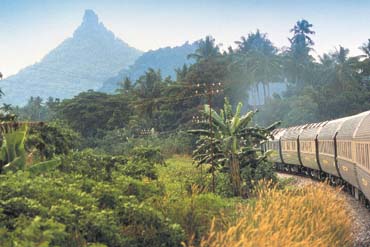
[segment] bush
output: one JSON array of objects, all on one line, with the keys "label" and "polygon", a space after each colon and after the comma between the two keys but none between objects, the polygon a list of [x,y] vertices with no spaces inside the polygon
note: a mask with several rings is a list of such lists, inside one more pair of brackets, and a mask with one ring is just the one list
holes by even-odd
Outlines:
[{"label": "bush", "polygon": [[249,194],[252,192],[256,183],[261,180],[272,181],[273,183],[277,182],[277,178],[276,176],[275,169],[272,163],[267,161],[262,161],[257,165],[247,165],[241,169],[241,176],[245,184],[246,193]]},{"label": "bush", "polygon": [[71,153],[69,157],[73,165],[67,165],[66,159],[62,171],[58,170],[37,176],[22,171],[12,174],[0,175],[0,246],[14,246],[17,242],[24,246],[66,246],[70,247],[85,246],[92,244],[99,246],[126,246],[130,247],[153,246],[180,246],[181,241],[185,239],[182,228],[150,205],[150,198],[163,195],[162,189],[155,184],[136,180],[121,173],[115,166],[122,166],[119,162],[115,163],[110,173],[106,173],[106,157],[97,157],[88,153],[88,156],[80,153]]},{"label": "bush", "polygon": [[131,151],[130,156],[132,157],[132,161],[135,163],[148,163],[152,165],[159,164],[163,165],[165,163],[163,155],[161,153],[159,148],[155,148],[150,146],[149,147],[139,146],[140,147],[136,147]]},{"label": "bush", "polygon": [[96,150],[114,155],[126,155],[130,154],[132,150],[136,147],[142,146],[151,147],[157,147],[164,156],[168,158],[175,154],[191,154],[192,148],[194,145],[194,137],[185,132],[179,131],[179,132],[167,135],[154,135],[143,138],[134,137],[134,135],[127,130],[123,129],[115,129],[117,130],[108,131],[101,133],[102,137],[97,140],[94,139],[94,143],[90,146],[97,149]]},{"label": "bush", "polygon": [[207,227],[214,217],[224,214],[233,214],[233,209],[234,201],[212,193],[208,193],[208,185],[212,183],[210,174],[201,173],[199,168],[193,164],[191,158],[187,156],[176,156],[166,161],[166,166],[158,167],[158,182],[164,186],[164,196],[150,198],[151,204],[163,214],[168,216],[172,221],[179,224],[185,231],[187,238],[193,237],[196,239],[206,233]]},{"label": "bush", "polygon": [[33,152],[35,148],[43,158],[50,159],[56,155],[63,155],[68,154],[71,150],[78,149],[81,143],[81,136],[76,132],[69,128],[67,124],[59,121],[55,122],[51,122],[46,125],[33,126],[29,129],[29,133],[27,137],[26,144],[26,148],[29,152]]},{"label": "bush", "polygon": [[92,150],[87,150],[80,152],[73,152],[67,155],[62,157],[62,162],[59,168],[62,171],[67,173],[82,174],[90,178],[97,180],[110,180],[114,170],[118,170],[119,168],[127,163],[127,158],[123,156],[111,156],[107,155],[97,154]]}]

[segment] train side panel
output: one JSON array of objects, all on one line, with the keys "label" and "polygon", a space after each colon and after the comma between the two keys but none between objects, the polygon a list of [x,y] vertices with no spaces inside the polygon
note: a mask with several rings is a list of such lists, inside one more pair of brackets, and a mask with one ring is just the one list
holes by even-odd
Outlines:
[{"label": "train side panel", "polygon": [[318,135],[318,146],[319,160],[322,170],[327,173],[335,176],[340,177],[336,166],[335,155],[335,146],[334,139],[337,131],[341,125],[344,119],[334,120],[330,121],[323,127]]},{"label": "train side panel", "polygon": [[324,123],[319,123],[311,124],[307,125],[303,130],[300,135],[299,141],[300,143],[300,152],[302,164],[305,167],[316,170],[320,170],[319,163],[318,165],[316,153],[317,152],[316,147],[316,137],[319,133],[321,129],[327,122],[322,122]]},{"label": "train side panel", "polygon": [[336,137],[337,151],[337,162],[340,174],[343,179],[354,186],[359,188],[358,180],[357,175],[356,162],[353,153],[354,134],[356,130],[366,115],[366,113],[362,113],[357,115],[349,117],[343,122],[340,128]]},{"label": "train side panel", "polygon": [[360,188],[368,200],[370,200],[370,110],[363,119],[356,131],[354,135],[353,142],[354,149],[353,155],[355,159],[357,166],[357,176]]},{"label": "train side panel", "polygon": [[284,163],[289,164],[300,166],[301,165],[299,160],[298,149],[298,142],[297,142],[299,134],[300,134],[303,128],[303,126],[296,126],[298,127],[287,128],[284,134],[281,138],[281,148],[282,156]]},{"label": "train side panel", "polygon": [[272,134],[274,137],[274,139],[272,140],[268,140],[267,145],[267,149],[272,150],[274,151],[271,156],[270,159],[272,162],[279,163],[283,163],[282,159],[281,161],[280,150],[280,139],[283,134],[284,134],[285,130],[286,129],[277,129],[273,131]]}]

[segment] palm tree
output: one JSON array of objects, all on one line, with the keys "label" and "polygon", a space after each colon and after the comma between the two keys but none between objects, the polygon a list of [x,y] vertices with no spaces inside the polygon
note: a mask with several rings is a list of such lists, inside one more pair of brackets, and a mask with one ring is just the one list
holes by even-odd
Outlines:
[{"label": "palm tree", "polygon": [[310,29],[314,26],[311,24],[306,20],[302,19],[302,20],[297,21],[296,25],[290,30],[291,33],[292,31],[294,35],[293,38],[289,39],[292,43],[298,43],[303,42],[310,46],[314,45],[314,44],[313,40],[308,36],[316,33]]},{"label": "palm tree", "polygon": [[158,99],[162,94],[162,79],[160,71],[155,71],[154,69],[150,68],[147,72],[136,81],[134,92],[138,100],[135,103],[136,108],[140,111],[140,115],[145,116],[152,120],[154,110],[158,107],[158,103],[159,103]]},{"label": "palm tree", "polygon": [[271,81],[276,78],[280,71],[281,62],[277,53],[278,50],[267,37],[267,34],[261,33],[258,29],[255,33],[250,33],[247,38],[241,36],[241,41],[234,42],[238,45],[238,53],[237,62],[247,73],[252,80],[254,80],[253,84],[255,85],[257,96],[259,99],[259,84],[262,83],[264,94],[264,102],[270,96],[269,87]]},{"label": "palm tree", "polygon": [[362,78],[369,86],[370,87],[369,83],[370,79],[370,39],[368,39],[368,42],[363,44],[360,48],[360,50],[365,54],[360,57],[364,58],[359,65],[360,65]]},{"label": "palm tree", "polygon": [[335,62],[335,78],[341,89],[344,90],[349,87],[352,83],[356,82],[357,71],[357,67],[359,59],[359,57],[349,57],[349,49],[347,49],[341,46],[339,46],[339,50],[338,48],[335,53],[331,54]]},{"label": "palm tree", "polygon": [[198,47],[194,53],[188,55],[188,60],[189,58],[193,58],[197,61],[204,60],[220,55],[219,46],[215,44],[215,39],[211,36],[206,36],[204,40],[203,39],[199,41],[198,46]]},{"label": "palm tree", "polygon": [[297,84],[303,85],[306,78],[308,77],[304,77],[305,72],[311,65],[313,61],[313,57],[309,54],[312,49],[314,43],[309,35],[315,34],[316,33],[310,29],[314,26],[307,21],[303,19],[304,20],[297,21],[296,25],[289,31],[293,33],[293,38],[288,38],[290,43],[290,47],[285,54],[287,71],[293,81]]},{"label": "palm tree", "polygon": [[11,113],[9,112],[13,111],[12,105],[10,104],[3,103],[3,106],[1,107],[0,108],[2,110],[6,113]]},{"label": "palm tree", "polygon": [[253,51],[258,51],[265,54],[275,54],[277,51],[277,49],[267,37],[267,33],[261,33],[259,29],[254,33],[249,33],[247,39],[243,36],[242,36],[240,41],[235,41],[235,44],[239,45],[238,46],[238,52],[241,53],[247,53]]},{"label": "palm tree", "polygon": [[[241,113],[242,105],[241,101],[233,114],[232,107],[227,98],[225,99],[224,109],[221,109],[219,114],[208,105],[204,105],[204,114],[210,114],[213,131],[206,129],[189,130],[190,133],[200,134],[200,138],[197,144],[197,148],[194,152],[194,158],[200,165],[208,163],[212,164],[211,169],[215,169],[215,165],[220,165],[229,171],[234,195],[239,197],[242,193],[242,187],[241,168],[251,163],[258,164],[265,160],[266,156],[261,154],[258,148],[262,141],[267,139],[271,130],[279,123],[276,123],[267,128],[249,127],[254,116],[257,111],[250,111],[243,115]],[[213,156],[215,160],[211,160]]]},{"label": "palm tree", "polygon": [[349,50],[339,45],[339,49],[336,49],[335,52],[328,54],[324,54],[320,59],[322,71],[322,77],[321,79],[322,83],[331,84],[335,92],[342,91],[348,89],[356,84],[358,77],[358,71],[359,60],[360,56],[354,57],[349,57]]},{"label": "palm tree", "polygon": [[366,57],[368,59],[370,59],[370,39],[368,39],[368,42],[363,44],[360,48],[361,51],[364,52],[365,55],[363,56]]},{"label": "palm tree", "polygon": [[125,94],[129,93],[132,88],[132,83],[130,79],[128,78],[130,77],[125,77],[124,81],[121,83],[119,88],[115,90],[117,91],[116,92],[123,94]]},{"label": "palm tree", "polygon": [[246,67],[256,81],[257,93],[258,91],[258,84],[262,82],[264,94],[264,101],[270,97],[270,92],[269,85],[270,87],[270,82],[277,78],[280,73],[281,67],[281,60],[279,56],[275,54],[269,54],[257,51],[253,51],[244,56],[244,60],[246,64]]}]

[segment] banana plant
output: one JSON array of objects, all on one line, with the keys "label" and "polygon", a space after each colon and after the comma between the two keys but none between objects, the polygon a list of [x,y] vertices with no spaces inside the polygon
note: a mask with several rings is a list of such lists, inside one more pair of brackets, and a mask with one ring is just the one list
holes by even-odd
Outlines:
[{"label": "banana plant", "polygon": [[2,135],[3,139],[0,154],[0,158],[2,166],[1,168],[4,172],[11,170],[13,171],[25,168],[27,156],[26,151],[24,145],[26,138],[27,130],[28,128],[26,124],[21,125],[17,125],[12,122],[7,123],[3,123],[1,126]]},{"label": "banana plant", "polygon": [[0,149],[0,173],[11,171],[23,170],[27,169],[32,173],[38,174],[54,168],[60,164],[60,160],[56,159],[45,161],[40,163],[32,164],[29,167],[27,164],[27,152],[25,148],[25,143],[28,129],[28,125],[24,123],[10,122],[3,123],[2,122],[0,126],[0,130],[2,135],[2,145]]},{"label": "banana plant", "polygon": [[[257,126],[251,126],[251,122],[257,111],[250,111],[243,115],[241,113],[242,107],[242,103],[238,104],[234,114],[231,105],[227,98],[225,98],[225,103],[219,114],[208,105],[204,106],[203,114],[211,114],[211,119],[212,130],[205,128],[191,130],[188,132],[200,135],[196,148],[193,153],[194,160],[200,165],[214,162],[224,170],[230,172],[231,183],[233,190],[234,196],[240,196],[242,191],[241,166],[249,162],[257,163],[264,161],[266,155],[260,152],[260,145],[270,137],[270,133],[279,123],[279,121],[266,128],[261,128]],[[212,165],[212,169],[216,169],[216,165]]]}]

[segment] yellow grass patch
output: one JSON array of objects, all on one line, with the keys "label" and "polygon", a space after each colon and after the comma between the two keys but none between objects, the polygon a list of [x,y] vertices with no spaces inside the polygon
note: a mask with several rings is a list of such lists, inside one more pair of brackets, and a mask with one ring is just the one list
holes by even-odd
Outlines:
[{"label": "yellow grass patch", "polygon": [[227,219],[227,227],[222,227],[217,223],[221,219],[214,219],[208,235],[203,237],[199,245],[202,247],[221,247],[230,246],[234,247],[283,246],[287,246],[292,247],[297,246],[352,246],[350,217],[347,213],[344,199],[339,193],[339,189],[334,189],[325,184],[317,184],[291,190],[280,190],[266,186],[261,184],[260,188],[257,192],[257,199],[249,204],[241,206],[238,210],[240,216],[233,220]]}]

